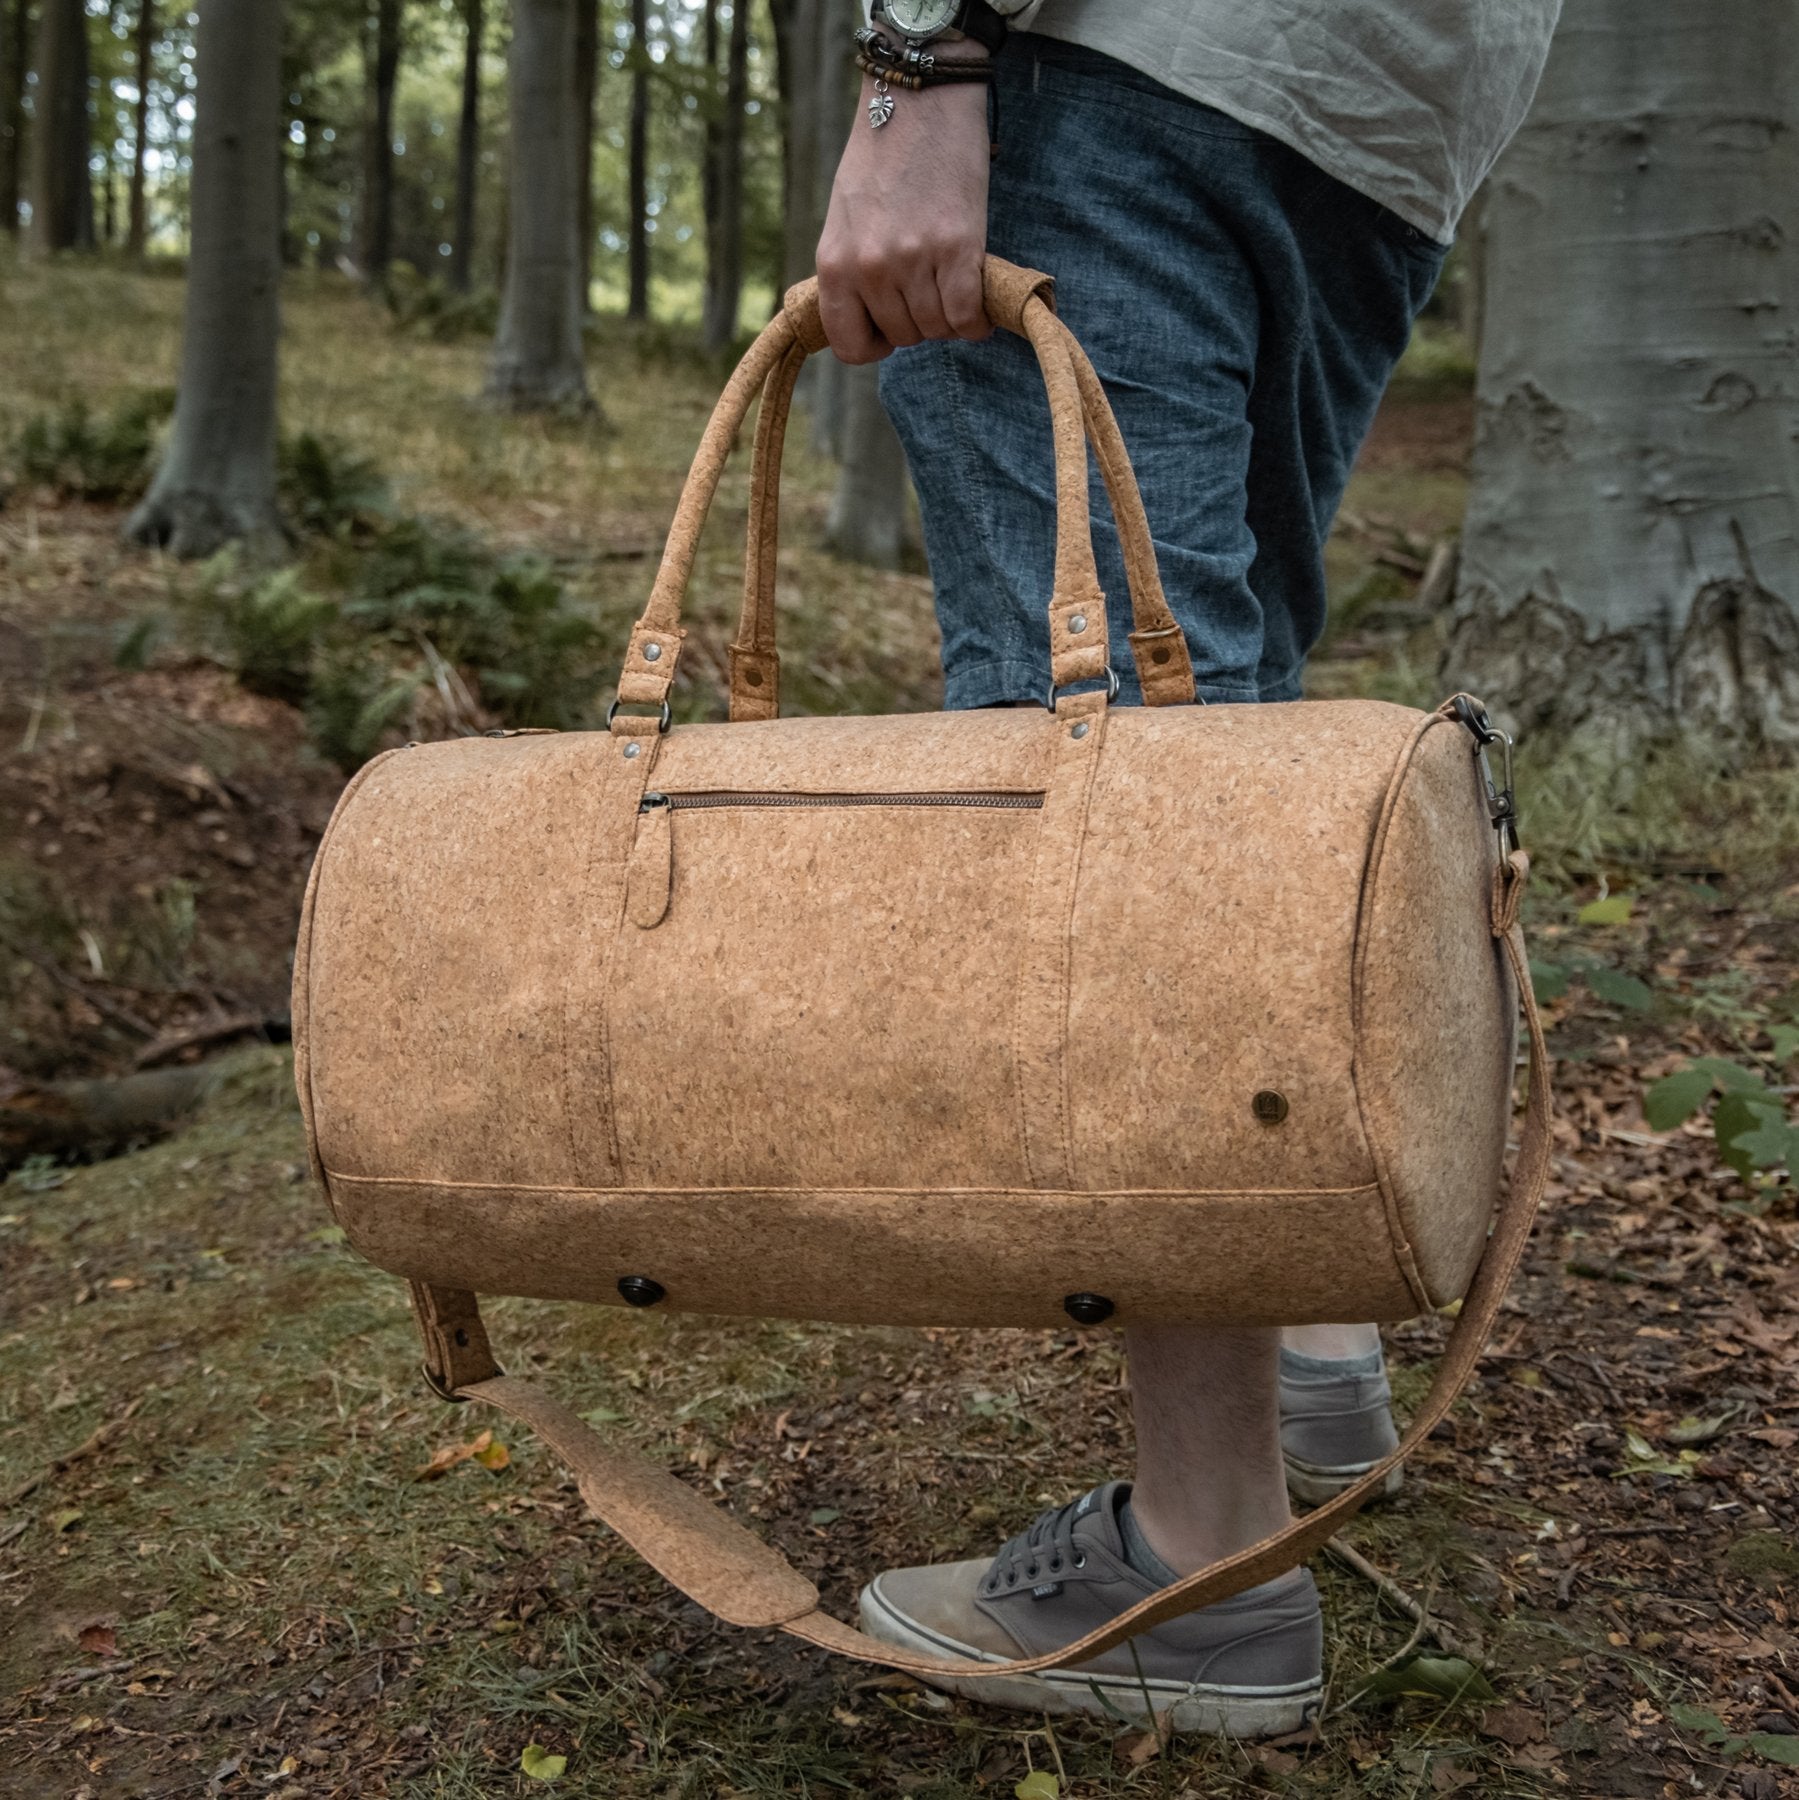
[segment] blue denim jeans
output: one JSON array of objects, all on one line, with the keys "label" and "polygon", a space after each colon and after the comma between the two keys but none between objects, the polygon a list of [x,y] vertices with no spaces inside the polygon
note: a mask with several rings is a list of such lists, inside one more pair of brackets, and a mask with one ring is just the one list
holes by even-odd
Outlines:
[{"label": "blue denim jeans", "polygon": [[[1058,308],[1101,374],[1138,476],[1169,601],[1189,642],[1199,696],[1208,702],[1297,699],[1304,659],[1326,623],[1322,545],[1382,391],[1441,268],[1443,246],[1280,143],[1097,52],[1028,34],[1015,34],[1000,57],[997,87],[1000,151],[992,169],[988,245],[995,254],[1056,276]],[[933,342],[896,352],[883,364],[881,393],[902,439],[920,502],[943,640],[947,707],[1043,700],[1049,680],[1047,606],[1052,589],[1054,488],[1047,405],[1029,345],[999,332],[985,343]],[[1089,501],[1122,699],[1141,699],[1126,638],[1129,621],[1122,562],[1096,469]]]}]

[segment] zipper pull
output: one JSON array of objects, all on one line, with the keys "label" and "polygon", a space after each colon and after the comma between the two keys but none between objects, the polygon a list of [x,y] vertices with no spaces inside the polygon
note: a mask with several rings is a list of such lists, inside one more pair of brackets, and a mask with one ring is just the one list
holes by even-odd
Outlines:
[{"label": "zipper pull", "polygon": [[644,793],[639,805],[639,822],[627,871],[626,909],[628,918],[641,929],[652,929],[661,923],[667,912],[672,888],[672,805],[667,795],[653,791]]}]

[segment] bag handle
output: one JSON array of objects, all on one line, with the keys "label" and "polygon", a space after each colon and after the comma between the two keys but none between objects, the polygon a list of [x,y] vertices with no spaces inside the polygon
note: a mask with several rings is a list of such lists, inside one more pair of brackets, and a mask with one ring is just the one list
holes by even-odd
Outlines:
[{"label": "bag handle", "polygon": [[[1107,633],[1089,526],[1085,441],[1092,434],[1126,550],[1133,616],[1132,642],[1148,697],[1160,702],[1194,698],[1187,646],[1161,589],[1148,527],[1127,455],[1097,376],[1049,306],[1050,278],[989,257],[983,269],[989,317],[1032,342],[1049,398],[1056,467],[1057,539],[1051,612],[1051,691],[1107,673]],[[648,603],[631,634],[617,694],[620,704],[666,707],[683,638],[680,611],[704,522],[736,434],[759,391],[765,399],[752,478],[751,543],[746,565],[746,614],[733,647],[733,694],[744,693],[744,716],[770,716],[776,677],[772,608],[774,537],[771,522],[779,481],[772,476],[800,363],[826,343],[819,315],[816,279],[798,284],[735,369],[710,417],[684,487]]]},{"label": "bag handle", "polygon": [[1530,1049],[1527,1106],[1517,1157],[1492,1232],[1426,1397],[1396,1450],[1344,1492],[1253,1546],[1169,1585],[1079,1640],[1036,1657],[993,1663],[921,1655],[884,1644],[820,1611],[817,1589],[776,1550],[657,1465],[609,1444],[577,1416],[531,1382],[498,1372],[471,1294],[413,1283],[412,1294],[426,1348],[426,1377],[444,1398],[477,1399],[533,1429],[570,1468],[589,1507],[671,1583],[726,1622],[749,1628],[778,1627],[799,1638],[853,1658],[921,1675],[1002,1676],[1078,1664],[1143,1631],[1272,1579],[1315,1553],[1384,1484],[1386,1477],[1443,1419],[1478,1365],[1528,1238],[1550,1167],[1551,1110],[1548,1056],[1518,915],[1529,859],[1514,849],[1495,876],[1492,934],[1502,943],[1525,1015]]},{"label": "bag handle", "polygon": [[[988,257],[989,309],[998,314],[999,290],[1022,279],[1050,311],[1048,322],[1021,315],[1019,325],[1056,337],[1072,362],[1087,438],[1095,452],[1117,528],[1133,610],[1132,650],[1146,704],[1192,703],[1195,694],[1188,648],[1162,589],[1151,535],[1132,467],[1102,383],[1073,333],[1055,316],[1052,280]],[[753,455],[742,604],[737,633],[730,647],[730,717],[734,723],[778,716],[779,659],[776,647],[776,554],[782,447],[795,384],[808,353],[810,315],[818,306],[815,281],[791,289],[785,305],[799,313],[800,334],[764,384]],[[1105,649],[1102,633],[1091,641]]]}]

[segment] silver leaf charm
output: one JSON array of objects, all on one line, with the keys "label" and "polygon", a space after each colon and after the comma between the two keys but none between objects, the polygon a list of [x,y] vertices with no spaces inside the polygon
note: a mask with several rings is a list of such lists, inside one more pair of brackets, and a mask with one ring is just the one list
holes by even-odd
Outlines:
[{"label": "silver leaf charm", "polygon": [[879,129],[888,123],[894,111],[894,97],[886,81],[878,81],[868,104],[867,111],[871,129]]}]

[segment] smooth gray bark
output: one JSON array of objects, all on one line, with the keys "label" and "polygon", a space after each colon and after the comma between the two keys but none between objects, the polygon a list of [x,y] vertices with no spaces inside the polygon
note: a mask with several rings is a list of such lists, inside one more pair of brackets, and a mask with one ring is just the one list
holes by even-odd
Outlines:
[{"label": "smooth gray bark", "polygon": [[1648,9],[1624,0],[1569,0],[1535,109],[1491,181],[1474,474],[1446,675],[1498,705],[1521,729],[1594,726],[1630,737],[1691,725],[1752,741],[1799,742],[1799,23],[1792,9],[1739,0],[1670,0]]},{"label": "smooth gray bark", "polygon": [[483,0],[464,0],[465,36],[457,158],[454,234],[449,283],[458,293],[468,293],[472,279],[479,170],[481,74],[484,21]]},{"label": "smooth gray bark", "polygon": [[[794,154],[797,160],[789,195],[790,213],[786,223],[789,284],[812,274],[838,163],[855,114],[859,80],[854,61],[853,30],[863,17],[858,0],[801,0],[796,10],[796,62],[793,107]],[[812,358],[799,391],[811,414],[813,447],[820,453],[840,459],[845,454],[848,407],[848,370],[831,355]]]},{"label": "smooth gray bark", "polygon": [[576,16],[576,100],[577,110],[576,175],[578,212],[579,282],[583,317],[590,313],[595,231],[594,182],[595,120],[600,60],[600,0],[578,0]]},{"label": "smooth gray bark", "polygon": [[17,237],[24,174],[25,124],[23,101],[26,73],[30,55],[30,0],[0,0],[0,230]]},{"label": "smooth gray bark", "polygon": [[706,348],[714,353],[729,347],[736,335],[743,283],[744,171],[744,124],[747,87],[749,0],[734,0],[722,93],[717,85],[717,0],[709,0],[705,18],[707,67],[715,78],[708,102],[716,110],[708,117],[706,137],[705,200],[708,257],[702,332]]},{"label": "smooth gray bark", "polygon": [[200,0],[196,41],[197,82],[191,189],[191,237],[178,398],[168,446],[147,495],[126,524],[127,537],[187,556],[207,556],[228,541],[247,540],[262,550],[284,538],[276,494],[279,285],[281,260],[282,0]]},{"label": "smooth gray bark", "polygon": [[882,568],[895,569],[903,563],[910,539],[909,479],[902,446],[879,398],[877,366],[839,366],[843,402],[842,465],[828,517],[825,541],[829,549],[848,559]]},{"label": "smooth gray bark", "polygon": [[364,179],[361,256],[365,278],[378,283],[385,280],[392,258],[394,165],[394,111],[401,47],[401,0],[374,0],[374,12],[369,24],[368,60],[369,108],[364,137]]},{"label": "smooth gray bark", "polygon": [[150,87],[154,70],[154,48],[156,32],[155,0],[140,0],[135,35],[136,48],[133,153],[128,202],[128,252],[134,260],[142,260],[147,244],[146,162]]},{"label": "smooth gray bark", "polygon": [[649,110],[650,106],[647,0],[631,0],[631,80],[628,137],[628,187],[629,207],[627,316],[633,320],[647,320],[649,313],[649,247],[647,179]]},{"label": "smooth gray bark", "polygon": [[578,128],[575,62],[575,0],[516,0],[509,64],[511,139],[506,282],[486,394],[497,403],[521,409],[589,410],[592,406],[583,359],[576,155]]},{"label": "smooth gray bark", "polygon": [[41,0],[35,62],[36,82],[30,152],[32,214],[27,246],[38,256],[71,249],[94,247],[94,221],[90,169],[91,136],[88,107],[89,50],[84,0]]}]

